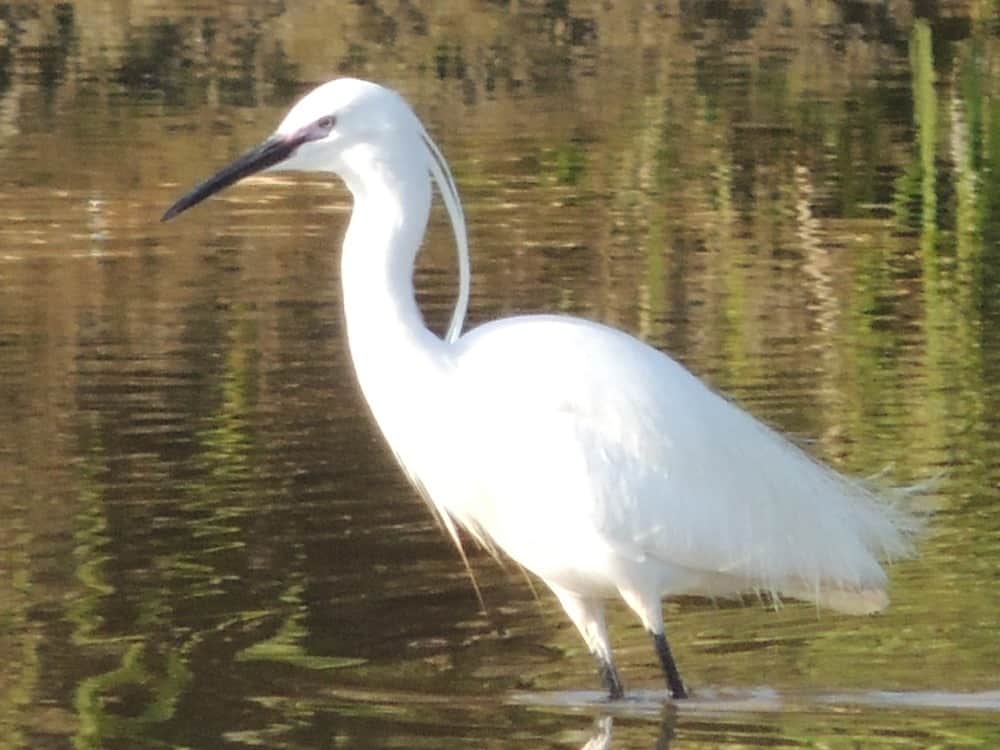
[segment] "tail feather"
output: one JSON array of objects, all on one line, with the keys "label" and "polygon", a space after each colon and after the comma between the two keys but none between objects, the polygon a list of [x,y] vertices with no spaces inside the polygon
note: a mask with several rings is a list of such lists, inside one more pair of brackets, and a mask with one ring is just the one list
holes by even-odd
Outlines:
[{"label": "tail feather", "polygon": [[811,591],[804,589],[792,589],[784,592],[789,596],[807,601],[813,602],[819,605],[842,613],[854,615],[871,615],[882,611],[888,607],[889,599],[886,589],[876,588],[854,590],[839,588],[829,588],[816,591]]}]

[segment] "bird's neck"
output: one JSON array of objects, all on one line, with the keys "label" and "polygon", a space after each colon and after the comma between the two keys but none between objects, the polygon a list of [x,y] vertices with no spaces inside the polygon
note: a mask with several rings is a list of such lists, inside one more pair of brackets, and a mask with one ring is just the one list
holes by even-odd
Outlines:
[{"label": "bird's neck", "polygon": [[413,280],[415,261],[426,229],[431,203],[431,185],[426,167],[403,154],[396,159],[361,151],[351,156],[360,162],[344,177],[354,197],[354,209],[344,241],[341,272],[348,340],[360,383],[373,410],[378,411],[377,403],[385,392],[402,390],[401,382],[413,375],[412,386],[419,387],[421,370],[440,366],[445,344],[426,327],[415,298]]}]

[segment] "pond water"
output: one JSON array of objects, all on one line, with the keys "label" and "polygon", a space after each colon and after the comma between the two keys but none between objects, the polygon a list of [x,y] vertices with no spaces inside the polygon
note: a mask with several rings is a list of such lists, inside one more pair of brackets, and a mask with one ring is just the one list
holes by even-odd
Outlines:
[{"label": "pond water", "polygon": [[[997,747],[1000,741],[1000,4],[994,2],[725,2],[574,2],[368,3],[23,1],[0,8],[0,748],[615,747]],[[646,634],[619,605],[609,615],[628,701],[608,705],[582,642],[543,586],[475,551],[471,561],[488,610],[482,613],[462,563],[403,477],[369,419],[347,358],[338,285],[338,244],[351,205],[336,179],[264,177],[232,189],[168,225],[158,217],[180,192],[268,134],[298,93],[344,73],[379,80],[405,93],[450,161],[468,211],[474,279],[470,324],[517,312],[562,311],[609,323],[641,336],[841,470],[898,484],[938,480],[920,504],[935,514],[917,559],[892,566],[892,607],[878,618],[848,618],[789,601],[781,607],[683,598],[664,607],[674,650],[696,697],[680,705],[668,701]],[[447,221],[437,208],[416,281],[428,323],[442,331],[454,301],[455,273]]]}]

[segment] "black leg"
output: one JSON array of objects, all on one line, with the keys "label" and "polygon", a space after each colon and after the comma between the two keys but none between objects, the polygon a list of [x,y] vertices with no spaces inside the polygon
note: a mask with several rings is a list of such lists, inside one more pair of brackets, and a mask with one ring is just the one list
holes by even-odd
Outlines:
[{"label": "black leg", "polygon": [[669,647],[665,634],[654,634],[653,637],[655,646],[662,666],[671,695],[675,699],[681,699],[689,697]]},{"label": "black leg", "polygon": [[603,683],[609,694],[610,700],[618,700],[624,698],[624,690],[615,664],[611,661],[598,657],[599,672]]}]

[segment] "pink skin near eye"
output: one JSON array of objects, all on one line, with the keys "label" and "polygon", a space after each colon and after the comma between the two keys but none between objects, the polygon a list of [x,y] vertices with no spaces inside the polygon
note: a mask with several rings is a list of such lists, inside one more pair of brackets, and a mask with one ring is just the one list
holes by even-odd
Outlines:
[{"label": "pink skin near eye", "polygon": [[327,116],[320,119],[304,128],[301,133],[305,140],[310,141],[323,139],[330,133],[335,123],[335,118],[331,116]]}]

